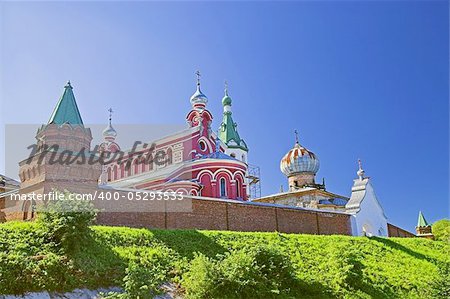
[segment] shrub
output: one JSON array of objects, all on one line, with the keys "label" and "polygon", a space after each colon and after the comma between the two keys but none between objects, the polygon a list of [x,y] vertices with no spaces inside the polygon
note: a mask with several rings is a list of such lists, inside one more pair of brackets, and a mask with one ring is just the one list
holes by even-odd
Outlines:
[{"label": "shrub", "polygon": [[432,232],[435,238],[435,240],[444,241],[448,243],[450,243],[450,220],[448,219],[443,219],[436,222],[432,225]]},{"label": "shrub", "polygon": [[200,254],[194,258],[188,271],[183,278],[183,285],[186,289],[188,296],[192,298],[266,298],[277,297],[281,295],[286,295],[290,293],[290,287],[296,285],[293,269],[288,258],[279,251],[270,247],[259,246],[251,249],[243,249],[222,255],[219,255],[217,260],[212,259]]},{"label": "shrub", "polygon": [[125,293],[128,298],[137,299],[149,299],[160,293],[160,285],[166,281],[170,266],[171,257],[168,250],[164,248],[151,248],[139,249],[141,248],[132,249],[129,253],[131,258],[130,258],[128,266],[126,270],[126,274],[123,280]]},{"label": "shrub", "polygon": [[64,200],[58,200],[49,202],[38,210],[38,222],[40,226],[49,240],[56,243],[60,247],[67,253],[72,253],[78,250],[82,245],[86,243],[91,231],[90,226],[93,222],[95,220],[96,212],[91,202],[83,200],[70,200],[70,192],[64,191]]}]

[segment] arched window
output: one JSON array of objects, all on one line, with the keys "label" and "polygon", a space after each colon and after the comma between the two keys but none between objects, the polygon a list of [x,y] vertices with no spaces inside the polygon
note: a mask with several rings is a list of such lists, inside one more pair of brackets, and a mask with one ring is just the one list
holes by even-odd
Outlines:
[{"label": "arched window", "polygon": [[107,181],[111,181],[112,176],[111,173],[111,167],[108,167],[107,170]]},{"label": "arched window", "polygon": [[169,147],[166,153],[167,157],[166,158],[167,163],[165,164],[170,165],[172,164],[172,149],[170,148]]},{"label": "arched window", "polygon": [[239,179],[237,179],[236,182],[236,192],[237,198],[242,198],[241,193],[241,183]]},{"label": "arched window", "polygon": [[235,153],[231,153],[230,156],[234,158],[236,158],[236,154]]},{"label": "arched window", "polygon": [[242,154],[242,162],[246,163],[245,156],[245,154]]},{"label": "arched window", "polygon": [[153,155],[149,152],[146,157],[148,165],[148,169],[149,171],[153,170],[153,166],[154,162],[153,159]]},{"label": "arched window", "polygon": [[125,175],[125,163],[122,163],[120,167],[120,178],[123,178]]},{"label": "arched window", "polygon": [[134,166],[133,175],[135,175],[139,173],[138,160],[139,160],[137,157],[134,161]]},{"label": "arched window", "polygon": [[226,197],[226,182],[224,178],[221,178],[220,181],[220,197]]},{"label": "arched window", "polygon": [[113,172],[114,181],[115,180],[119,179],[118,178],[118,170],[117,165],[114,165]]},{"label": "arched window", "polygon": [[206,144],[202,139],[199,143],[200,151],[204,152],[205,151],[207,146],[206,145]]},{"label": "arched window", "polygon": [[146,171],[146,167],[147,161],[145,157],[144,156],[140,159],[141,167],[141,173],[144,173]]}]

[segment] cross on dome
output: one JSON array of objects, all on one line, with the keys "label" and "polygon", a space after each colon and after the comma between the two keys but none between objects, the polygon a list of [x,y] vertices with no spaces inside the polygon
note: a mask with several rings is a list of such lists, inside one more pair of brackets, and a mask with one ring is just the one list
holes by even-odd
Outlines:
[{"label": "cross on dome", "polygon": [[298,132],[295,128],[294,132],[295,136],[295,143],[298,144],[299,143]]},{"label": "cross on dome", "polygon": [[357,172],[357,174],[360,180],[363,180],[364,178],[365,172],[362,167],[362,163],[361,159],[358,159],[358,164],[359,168]]},{"label": "cross on dome", "polygon": [[105,140],[110,141],[114,141],[115,137],[116,139],[117,134],[116,130],[112,127],[112,113],[114,112],[111,107],[107,110],[109,113],[109,123],[107,127],[103,130],[103,136]]},{"label": "cross on dome", "polygon": [[198,69],[195,73],[197,77],[197,84],[199,87],[200,83],[200,80],[201,74],[199,70]]},{"label": "cross on dome", "polygon": [[113,108],[109,108],[108,110],[109,114],[109,123],[111,126],[112,114],[114,111],[111,109]]},{"label": "cross on dome", "polygon": [[201,76],[200,71],[196,70],[195,74],[197,77],[197,87],[195,93],[191,96],[190,101],[193,108],[202,109],[204,109],[208,101],[207,97],[201,92],[200,87],[200,78]]}]

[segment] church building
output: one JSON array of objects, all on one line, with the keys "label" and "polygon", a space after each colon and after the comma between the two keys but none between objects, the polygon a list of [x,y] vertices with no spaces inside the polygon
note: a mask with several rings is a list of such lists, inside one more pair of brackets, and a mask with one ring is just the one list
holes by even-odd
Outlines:
[{"label": "church building", "polygon": [[[119,144],[116,139],[120,133],[113,127],[111,108],[108,125],[102,132],[103,141],[91,148],[92,134],[90,129],[85,127],[75,99],[72,84],[68,82],[47,123],[39,128],[36,135],[36,152],[19,163],[20,188],[8,192],[50,192],[54,187],[81,192],[90,192],[99,190],[152,192],[156,191],[181,193],[192,201],[192,211],[184,214],[170,214],[165,210],[148,218],[122,214],[123,222],[116,213],[104,223],[117,223],[121,225],[134,225],[165,228],[232,229],[248,231],[273,231],[321,234],[349,234],[357,236],[393,236],[410,236],[408,232],[390,224],[376,195],[370,178],[366,177],[361,162],[349,196],[333,193],[326,189],[325,182],[316,183],[316,175],[320,166],[318,155],[300,144],[297,132],[294,145],[280,160],[280,170],[287,177],[288,190],[257,198],[249,196],[249,188],[259,179],[249,172],[248,155],[250,148],[238,132],[232,111],[232,101],[226,84],[222,102],[223,110],[222,121],[216,133],[212,128],[213,115],[208,109],[208,99],[201,89],[200,75],[197,71],[196,89],[189,100],[191,107],[186,116],[187,128],[170,135],[135,146]],[[21,204],[18,218],[25,220],[34,218],[35,202],[28,201]],[[73,164],[51,163],[49,154],[66,153]],[[106,163],[86,163],[85,158],[109,161]],[[418,232],[427,233],[427,227],[422,220]],[[4,216],[9,214],[3,209]]]}]

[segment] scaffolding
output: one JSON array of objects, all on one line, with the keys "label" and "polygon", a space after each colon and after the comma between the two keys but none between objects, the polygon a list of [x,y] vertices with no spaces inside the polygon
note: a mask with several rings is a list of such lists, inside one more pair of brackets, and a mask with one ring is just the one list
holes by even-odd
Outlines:
[{"label": "scaffolding", "polygon": [[248,164],[247,175],[247,183],[249,191],[248,192],[249,199],[252,200],[261,197],[260,173],[260,169],[259,166]]}]

